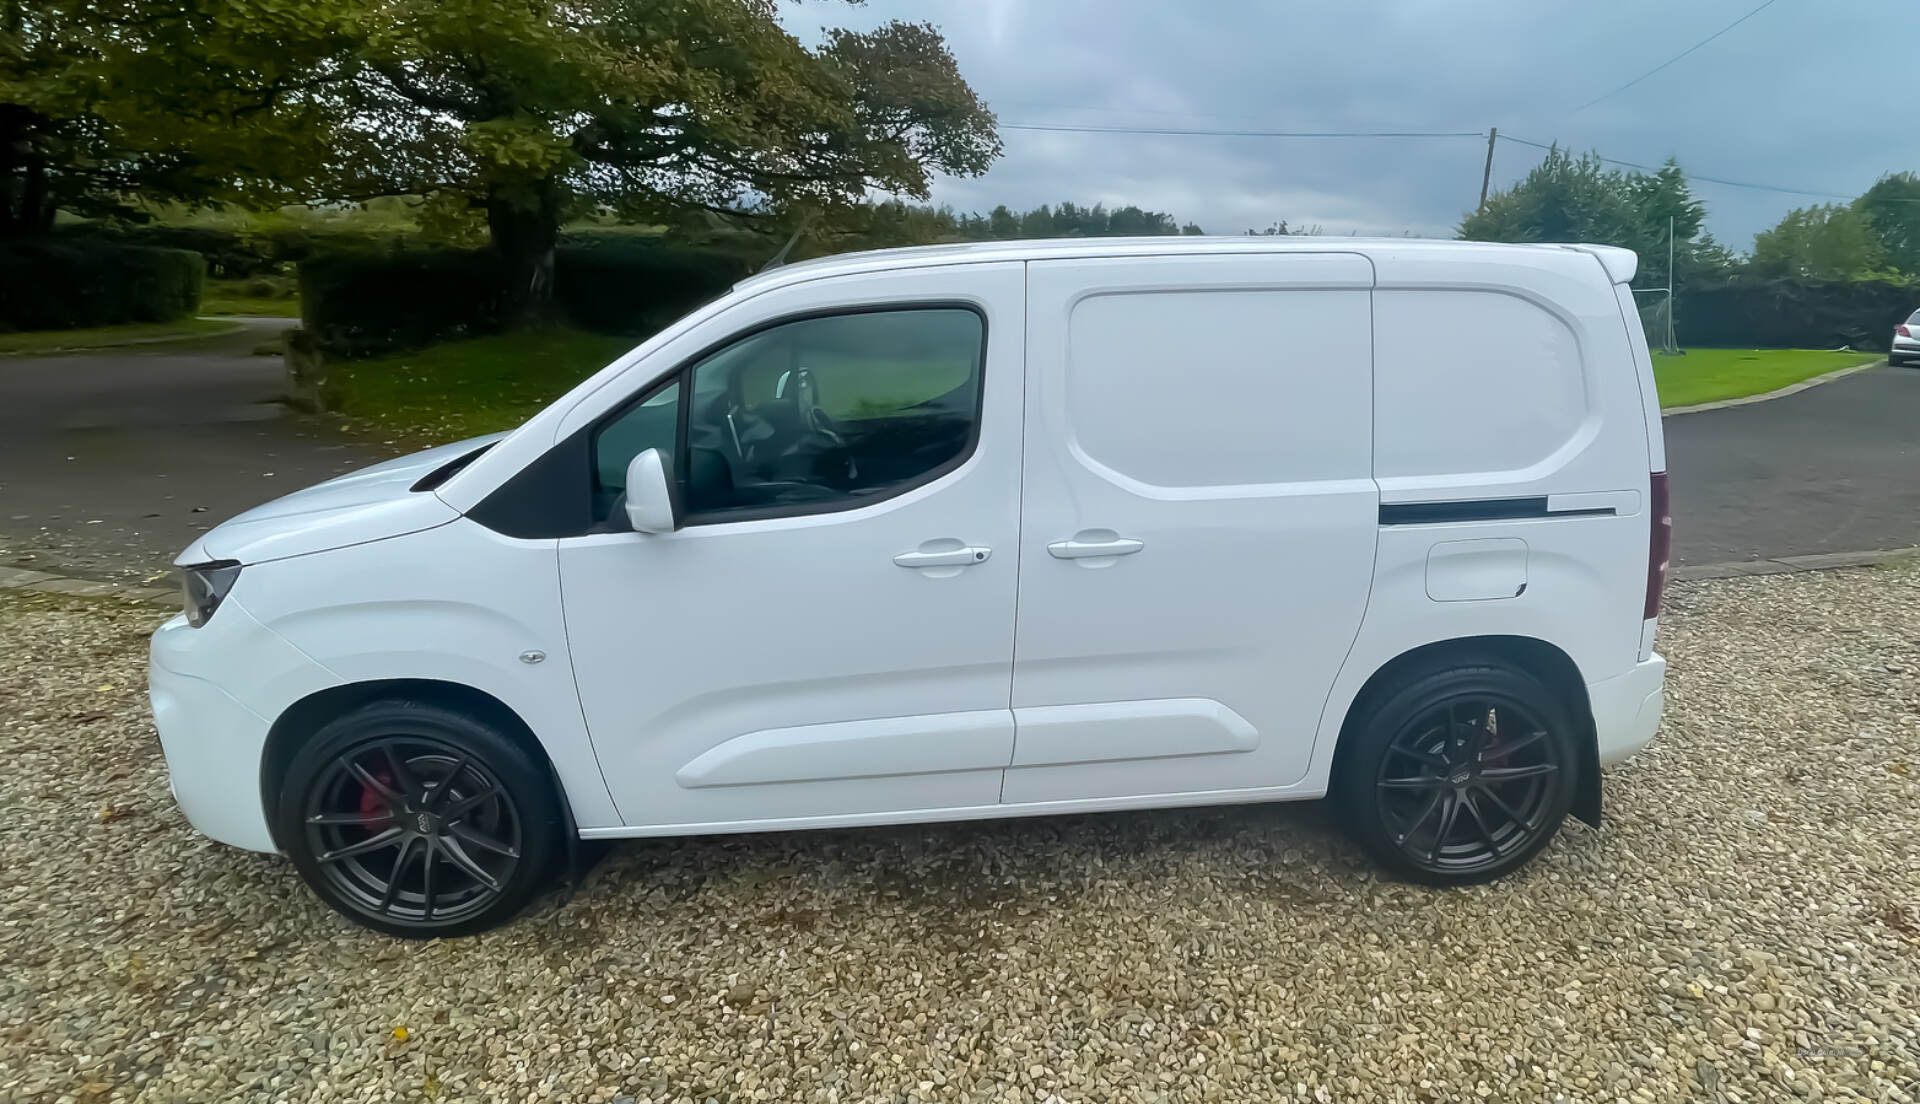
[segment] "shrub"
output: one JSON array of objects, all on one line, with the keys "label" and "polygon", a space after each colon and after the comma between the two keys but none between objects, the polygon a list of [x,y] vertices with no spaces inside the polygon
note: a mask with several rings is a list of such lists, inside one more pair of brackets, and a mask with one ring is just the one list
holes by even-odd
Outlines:
[{"label": "shrub", "polygon": [[405,248],[410,238],[402,231],[311,229],[295,226],[279,226],[256,230],[239,230],[205,226],[133,225],[110,223],[89,223],[59,230],[54,240],[78,243],[95,242],[186,249],[201,253],[206,259],[209,275],[218,278],[241,278],[279,273],[289,266],[316,255],[354,251],[373,252]]},{"label": "shrub", "polygon": [[1875,280],[1831,282],[1788,278],[1756,279],[1749,277],[1719,285],[1683,290],[1677,299],[1675,323],[1681,346],[1835,348],[1843,345],[1862,350],[1887,350],[1894,326],[1920,305],[1920,284]]},{"label": "shrub", "polygon": [[166,322],[190,315],[198,308],[206,266],[201,255],[193,251],[89,241],[41,240],[0,245],[0,328],[31,330],[76,328],[134,322]]},{"label": "shrub", "polygon": [[351,251],[316,256],[299,264],[299,282],[303,326],[326,352],[348,356],[366,356],[392,349],[419,347],[438,341],[491,333],[500,328],[504,298],[502,271],[489,250],[412,249],[393,252]]},{"label": "shrub", "polygon": [[587,239],[580,244],[563,245],[556,253],[555,296],[565,314],[577,326],[592,331],[614,334],[651,334],[688,311],[720,295],[749,272],[739,260],[726,253],[656,242]]},{"label": "shrub", "polygon": [[[490,250],[416,249],[390,252],[353,251],[320,255],[302,263],[299,270],[303,323],[326,353],[355,357],[496,332],[502,327],[505,300],[503,268]],[[558,312],[578,327],[595,332],[627,335],[648,334],[720,293],[748,273],[743,262],[730,253],[610,235],[571,240],[556,251],[555,298]]]}]

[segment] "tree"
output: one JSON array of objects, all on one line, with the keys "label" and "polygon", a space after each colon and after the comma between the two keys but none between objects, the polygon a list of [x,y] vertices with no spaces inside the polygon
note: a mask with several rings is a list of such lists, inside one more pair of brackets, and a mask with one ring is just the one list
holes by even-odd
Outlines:
[{"label": "tree", "polygon": [[320,110],[316,92],[342,74],[322,62],[345,42],[337,6],[290,5],[269,0],[181,0],[163,5],[136,0],[0,0],[0,238],[30,236],[50,231],[58,209],[84,215],[142,215],[155,204],[175,199],[193,206],[225,201],[267,205],[296,199],[326,159],[347,153],[334,144],[330,114]]},{"label": "tree", "polygon": [[1920,176],[1912,172],[1899,172],[1883,176],[1854,202],[1854,210],[1866,219],[1881,250],[1886,264],[1910,278],[1920,278]]},{"label": "tree", "polygon": [[444,197],[484,212],[520,316],[539,312],[550,299],[554,244],[562,218],[584,206],[641,218],[695,207],[743,217],[850,204],[871,189],[925,198],[932,172],[979,175],[1002,151],[993,116],[962,78],[939,33],[929,25],[893,21],[871,32],[828,31],[823,46],[810,50],[778,25],[774,0],[686,0],[666,5],[639,0],[342,0],[363,6],[365,36],[348,57],[354,80],[339,98],[340,115],[369,138],[369,161],[339,174],[334,199],[385,193]]},{"label": "tree", "polygon": [[1837,281],[1867,279],[1886,275],[1885,255],[1867,217],[1852,207],[1830,204],[1793,209],[1774,227],[1756,235],[1750,267],[1762,274]]},{"label": "tree", "polygon": [[1172,216],[1162,212],[1146,211],[1137,206],[1131,205],[1114,209],[1110,214],[1106,233],[1113,236],[1149,236],[1170,235],[1179,233],[1177,222]]},{"label": "tree", "polygon": [[1611,170],[1593,154],[1576,157],[1556,146],[1524,179],[1508,189],[1490,195],[1485,205],[1462,219],[1459,236],[1471,240],[1526,242],[1547,241],[1611,244],[1633,249],[1642,258],[1635,283],[1664,287],[1668,282],[1669,227],[1672,235],[1673,286],[1680,287],[1703,276],[1725,272],[1734,263],[1725,248],[1704,232],[1705,205],[1693,196],[1679,163],[1671,159],[1652,174]]},{"label": "tree", "polygon": [[1006,205],[1002,204],[993,208],[989,213],[987,219],[989,236],[998,239],[1010,239],[1019,237],[1021,232],[1019,219]]},{"label": "tree", "polygon": [[1045,203],[1021,216],[1021,234],[1028,238],[1048,238],[1056,236],[1055,221],[1052,209]]}]

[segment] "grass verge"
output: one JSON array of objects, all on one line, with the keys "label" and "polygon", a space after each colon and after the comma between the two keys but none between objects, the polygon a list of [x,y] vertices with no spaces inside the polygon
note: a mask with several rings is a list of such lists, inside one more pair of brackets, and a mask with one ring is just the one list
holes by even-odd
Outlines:
[{"label": "grass verge", "polygon": [[1825,373],[1882,359],[1860,351],[1707,349],[1692,349],[1678,355],[1654,354],[1653,361],[1657,388],[1662,408],[1685,406],[1762,394]]},{"label": "grass verge", "polygon": [[447,343],[415,352],[378,358],[329,362],[327,387],[332,406],[340,413],[409,440],[425,443],[451,441],[514,427],[580,381],[638,343],[636,338],[593,334],[567,328],[550,327]]},{"label": "grass verge", "polygon": [[199,312],[204,315],[227,315],[298,318],[300,314],[300,305],[295,282],[289,277],[260,277],[249,279],[209,279],[205,281]]},{"label": "grass verge", "polygon": [[235,329],[234,323],[198,318],[190,318],[166,323],[136,323],[88,328],[0,333],[0,356],[44,355],[216,334]]}]

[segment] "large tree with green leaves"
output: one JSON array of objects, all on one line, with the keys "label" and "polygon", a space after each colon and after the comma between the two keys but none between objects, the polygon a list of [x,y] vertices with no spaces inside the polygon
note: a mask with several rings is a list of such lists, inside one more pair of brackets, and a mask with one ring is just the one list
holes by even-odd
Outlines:
[{"label": "large tree with green leaves", "polygon": [[965,82],[938,31],[927,25],[894,21],[869,32],[828,30],[820,47],[808,48],[775,20],[775,0],[519,0],[335,0],[369,5],[363,38],[342,62],[353,67],[352,83],[338,88],[341,117],[369,137],[367,160],[338,166],[336,199],[383,193],[426,196],[435,203],[483,212],[521,313],[538,312],[550,296],[554,240],[563,218],[587,208],[650,219],[697,208],[747,217],[848,204],[873,189],[925,198],[932,173],[981,174],[1002,150],[992,115]]},{"label": "large tree with green leaves", "polygon": [[1669,235],[1671,229],[1676,287],[1702,274],[1725,270],[1732,262],[1726,250],[1703,231],[1705,206],[1693,196],[1680,166],[1672,160],[1653,173],[1612,170],[1595,155],[1574,156],[1556,146],[1521,182],[1489,196],[1485,205],[1464,218],[1458,234],[1464,239],[1521,242],[1539,241],[1584,242],[1618,245],[1635,250],[1641,256],[1637,284],[1666,284]]},{"label": "large tree with green leaves", "polygon": [[1853,207],[1834,204],[1793,209],[1775,226],[1756,235],[1750,266],[1758,273],[1819,280],[1842,281],[1866,279],[1889,275],[1884,252],[1867,217]]},{"label": "large tree with green leaves", "polygon": [[335,132],[338,105],[321,91],[347,74],[338,61],[351,37],[338,4],[296,4],[276,0],[0,0],[0,238],[45,234],[60,209],[83,215],[137,215],[159,201],[276,203],[306,198],[329,165],[354,155]]},{"label": "large tree with green leaves", "polygon": [[1880,247],[1886,264],[1910,278],[1920,278],[1920,175],[1910,171],[1886,174],[1854,202],[1853,209],[1866,219]]}]

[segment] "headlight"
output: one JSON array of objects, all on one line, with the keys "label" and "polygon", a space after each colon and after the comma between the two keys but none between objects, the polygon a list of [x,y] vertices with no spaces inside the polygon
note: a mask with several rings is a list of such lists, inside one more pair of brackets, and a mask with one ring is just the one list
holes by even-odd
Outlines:
[{"label": "headlight", "polygon": [[242,566],[238,561],[225,560],[183,567],[181,573],[185,611],[189,623],[195,627],[203,626],[213,614],[237,580]]}]

